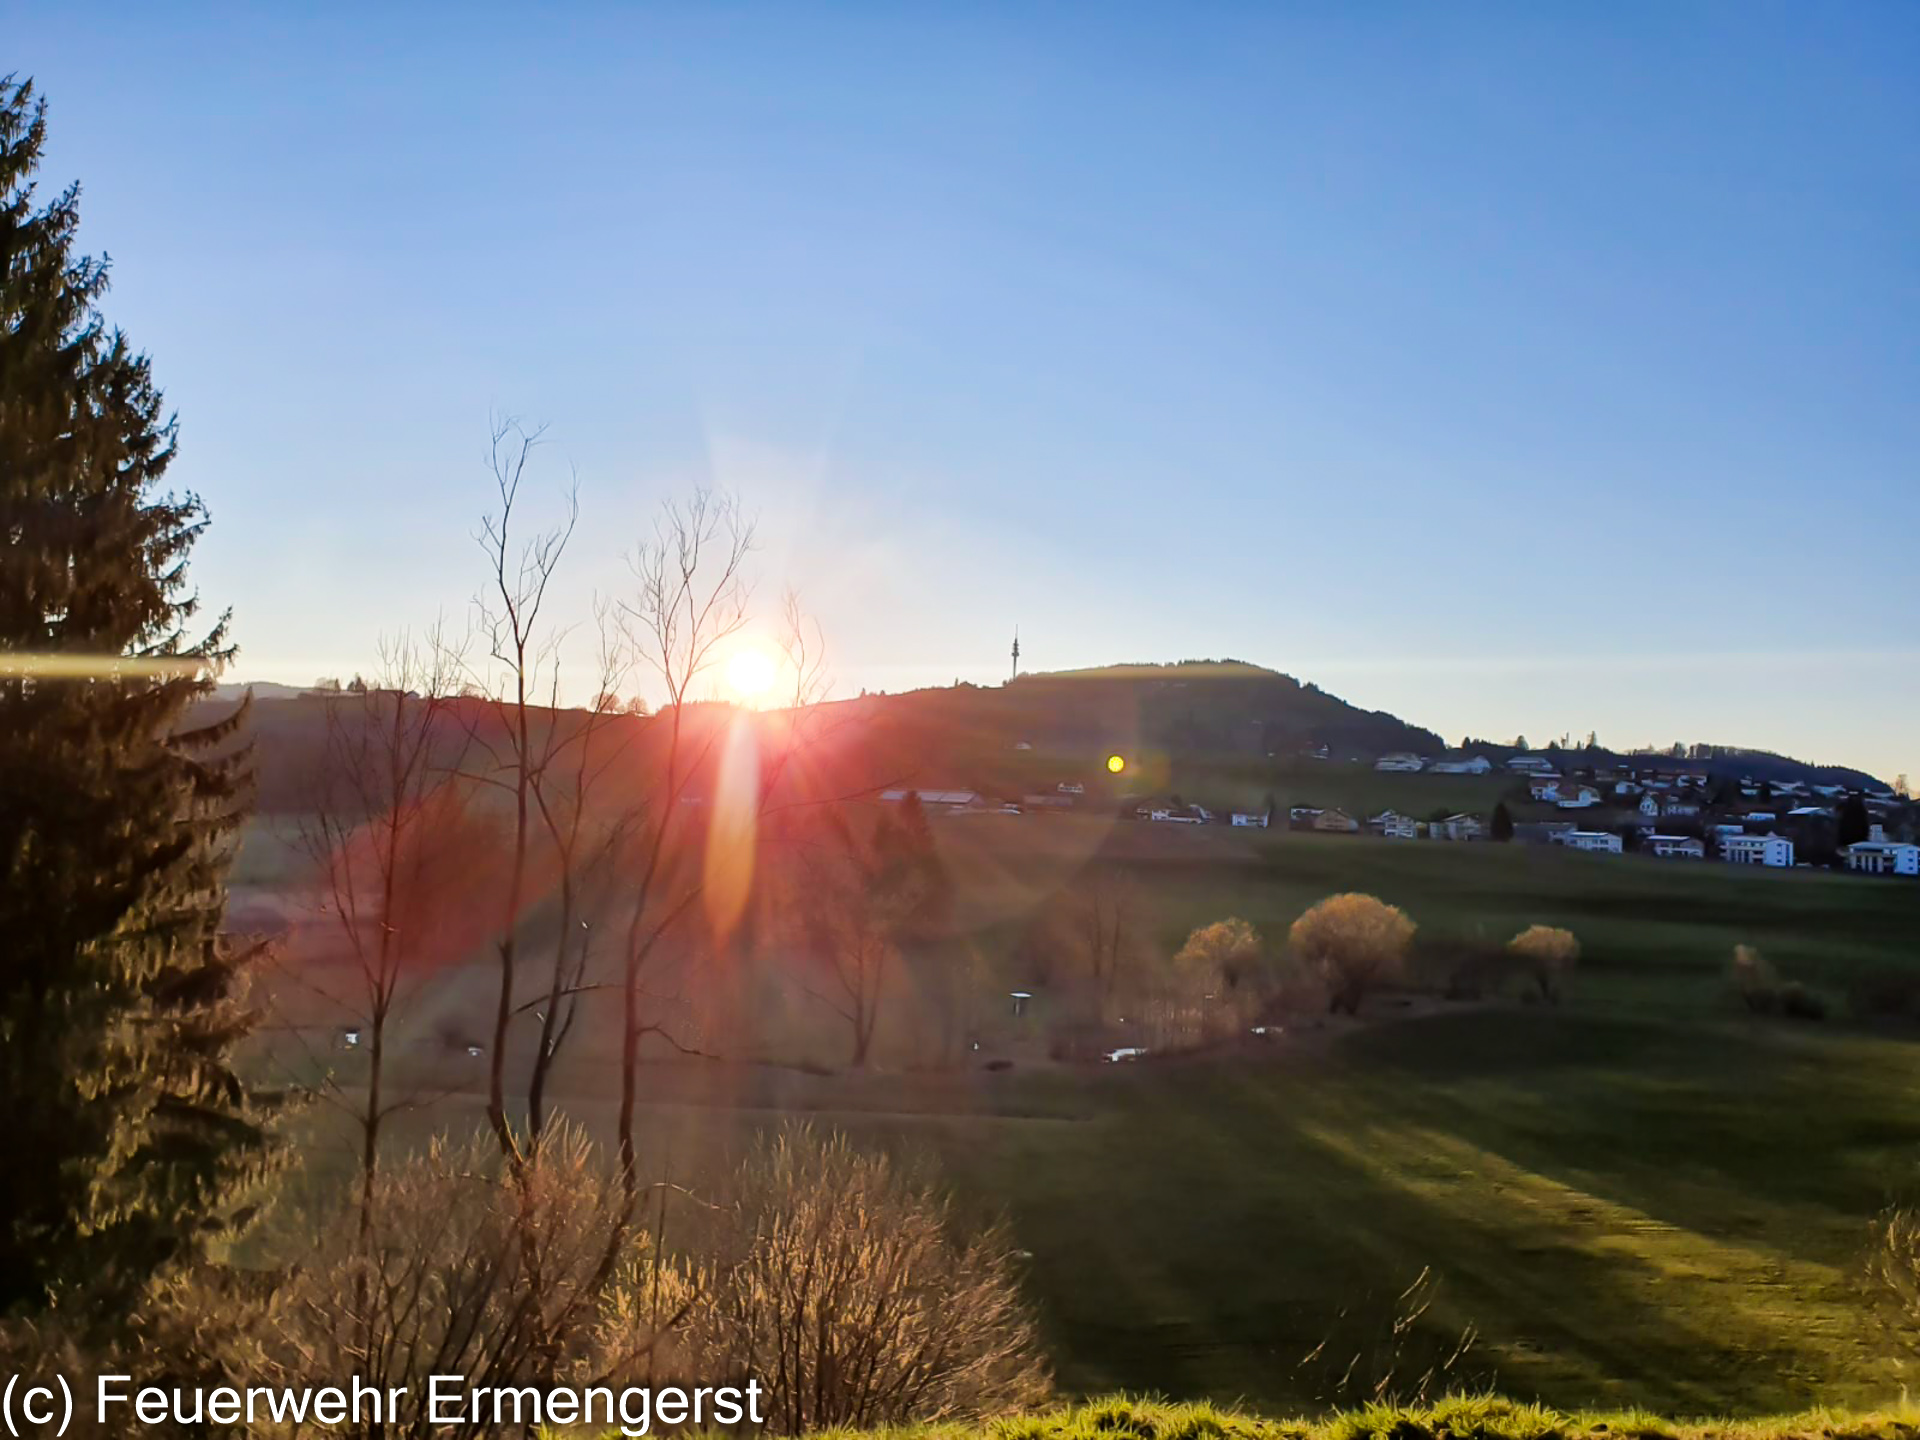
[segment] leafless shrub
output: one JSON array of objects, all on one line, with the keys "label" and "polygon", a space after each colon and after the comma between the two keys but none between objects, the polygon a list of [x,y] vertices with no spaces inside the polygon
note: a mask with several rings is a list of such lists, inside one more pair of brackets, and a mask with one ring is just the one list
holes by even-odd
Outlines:
[{"label": "leafless shrub", "polygon": [[[1826,998],[1798,981],[1783,980],[1757,948],[1742,944],[1736,946],[1729,970],[1731,983],[1747,1009],[1757,1014],[1778,1015],[1792,1019],[1817,1021],[1827,1018],[1828,1004]],[[1861,992],[1856,991],[1856,1003]]]},{"label": "leafless shrub", "polygon": [[702,1382],[751,1374],[769,1388],[769,1428],[790,1435],[832,1426],[874,1426],[926,1418],[997,1413],[1038,1400],[1047,1388],[1035,1331],[1018,1293],[1008,1235],[997,1227],[958,1237],[949,1204],[934,1186],[878,1155],[863,1154],[845,1140],[795,1128],[763,1144],[740,1169],[716,1258],[682,1272],[688,1309],[676,1339],[676,1363]]},{"label": "leafless shrub", "polygon": [[1893,1204],[1882,1211],[1873,1222],[1866,1271],[1869,1308],[1889,1336],[1905,1351],[1920,1355],[1920,1209],[1908,1204]]},{"label": "leafless shrub", "polygon": [[1295,921],[1289,932],[1289,946],[1297,959],[1324,984],[1330,1011],[1356,1014],[1368,990],[1401,974],[1416,928],[1401,910],[1366,894],[1346,893],[1323,899]]},{"label": "leafless shrub", "polygon": [[1195,928],[1172,960],[1167,991],[1158,1009],[1159,1045],[1199,1044],[1242,1033],[1266,1003],[1268,976],[1264,946],[1252,925],[1242,919],[1231,918]]},{"label": "leafless shrub", "polygon": [[[612,1275],[632,1266],[647,1237],[625,1222],[624,1188],[577,1129],[552,1124],[538,1149],[512,1165],[484,1135],[458,1147],[438,1143],[410,1162],[383,1167],[377,1176],[371,1228],[363,1230],[357,1214],[342,1217],[319,1240],[310,1259],[289,1275],[277,1299],[278,1320],[263,1368],[278,1384],[298,1388],[331,1383],[348,1374],[381,1389],[403,1386],[424,1395],[430,1375],[461,1374],[472,1386],[546,1386],[595,1380],[610,1357],[601,1347],[603,1309]],[[382,1437],[490,1434],[483,1423],[430,1428],[424,1407],[413,1407],[376,1430]],[[644,1349],[652,1339],[629,1327],[622,1342]]]},{"label": "leafless shrub", "polygon": [[1748,1009],[1758,1013],[1769,1013],[1777,1008],[1779,980],[1771,965],[1757,948],[1746,944],[1737,944],[1734,950],[1728,973],[1735,989]]},{"label": "leafless shrub", "polygon": [[1581,951],[1577,938],[1566,929],[1535,924],[1515,935],[1508,945],[1508,952],[1524,967],[1535,983],[1542,999],[1556,1004],[1561,994],[1564,977],[1577,965]]}]

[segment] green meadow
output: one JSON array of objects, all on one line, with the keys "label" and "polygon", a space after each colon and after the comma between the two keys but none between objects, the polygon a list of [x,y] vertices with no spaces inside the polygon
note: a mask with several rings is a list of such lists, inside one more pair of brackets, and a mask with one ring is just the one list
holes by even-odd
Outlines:
[{"label": "green meadow", "polygon": [[1639,1411],[1592,1411],[1569,1413],[1488,1396],[1456,1396],[1424,1405],[1369,1404],[1322,1416],[1275,1419],[1237,1408],[1116,1395],[986,1424],[961,1421],[934,1422],[843,1434],[883,1440],[1123,1440],[1442,1440],[1470,1436],[1477,1440],[1562,1440],[1577,1434],[1621,1436],[1641,1440],[1907,1440],[1919,1417],[1907,1406],[1868,1412],[1817,1410],[1739,1420],[1707,1416],[1680,1421]]},{"label": "green meadow", "polygon": [[[647,1077],[649,1153],[694,1188],[755,1132],[796,1117],[846,1129],[865,1142],[935,1157],[968,1213],[1012,1224],[1061,1385],[1070,1396],[1141,1390],[1288,1413],[1463,1386],[1554,1405],[1751,1416],[1824,1404],[1874,1405],[1900,1393],[1895,1351],[1870,1319],[1859,1275],[1871,1216],[1913,1182],[1920,1140],[1920,1030],[1901,1017],[1859,1012],[1860,998],[1920,973],[1920,886],[1811,872],[1764,872],[1507,846],[1398,842],[1053,817],[985,817],[937,821],[939,842],[960,889],[955,937],[989,960],[990,986],[1020,982],[1019,937],[1034,911],[1098,866],[1131,876],[1145,948],[1164,956],[1194,924],[1239,914],[1278,947],[1292,918],[1324,894],[1360,888],[1400,905],[1421,925],[1423,960],[1405,991],[1374,997],[1357,1025],[1303,1013],[1285,1035],[1218,1054],[1114,1066],[1057,1064],[1009,1018],[989,1027],[985,1052],[1011,1057],[1008,1070],[889,1063],[871,1074],[753,1063],[661,1062]],[[1562,1004],[1527,1004],[1517,986],[1462,1004],[1440,999],[1448,938],[1500,941],[1532,922],[1568,926],[1585,950]],[[1725,978],[1734,944],[1752,944],[1830,1005],[1820,1022],[1747,1014]],[[607,1042],[588,1036],[558,1079],[569,1110],[595,1130],[606,1125]],[[474,1122],[471,1090],[407,1121],[397,1140]],[[484,963],[436,984],[487,986]]]}]

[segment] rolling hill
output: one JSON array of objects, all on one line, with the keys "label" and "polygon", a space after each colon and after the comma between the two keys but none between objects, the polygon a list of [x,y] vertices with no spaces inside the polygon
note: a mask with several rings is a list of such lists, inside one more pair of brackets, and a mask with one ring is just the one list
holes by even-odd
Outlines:
[{"label": "rolling hill", "polygon": [[[1128,757],[1130,774],[1152,790],[1168,777],[1208,770],[1231,771],[1250,782],[1319,751],[1333,761],[1366,761],[1394,750],[1435,757],[1448,748],[1439,734],[1385,712],[1363,710],[1309,682],[1245,662],[1224,660],[1145,664],[1026,674],[1000,686],[959,685],[831,701],[820,708],[828,733],[842,737],[831,762],[836,783],[849,789],[890,784],[973,788],[989,794],[1012,794],[1069,777],[1106,779],[1100,765],[1111,752]],[[252,722],[265,807],[282,810],[294,803],[293,778],[315,776],[320,764],[328,697],[263,685],[255,688]],[[1686,757],[1662,757],[1662,767],[1879,789],[1882,782],[1863,772],[1730,747],[1695,746]],[[1567,752],[1569,765],[1608,764],[1631,758],[1599,749]],[[1500,761],[1515,752],[1509,745],[1475,743],[1474,749]],[[233,704],[244,687],[225,685],[209,704]],[[616,733],[644,732],[647,720],[621,718]],[[488,722],[483,702],[462,702],[482,729]]]}]

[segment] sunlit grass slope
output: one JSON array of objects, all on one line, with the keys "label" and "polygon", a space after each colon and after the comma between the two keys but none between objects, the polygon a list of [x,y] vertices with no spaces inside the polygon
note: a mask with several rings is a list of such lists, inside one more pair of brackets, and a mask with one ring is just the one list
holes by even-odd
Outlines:
[{"label": "sunlit grass slope", "polygon": [[1488,1396],[1448,1398],[1429,1406],[1370,1405],[1311,1419],[1271,1419],[1235,1409],[1114,1397],[1030,1415],[981,1423],[935,1423],[884,1430],[833,1432],[848,1437],[869,1436],[876,1440],[1154,1440],[1567,1440],[1576,1436],[1630,1437],[1634,1440],[1909,1440],[1920,1420],[1920,1411],[1904,1408],[1855,1412],[1820,1410],[1743,1420],[1709,1419],[1674,1420],[1647,1412],[1564,1412]]}]

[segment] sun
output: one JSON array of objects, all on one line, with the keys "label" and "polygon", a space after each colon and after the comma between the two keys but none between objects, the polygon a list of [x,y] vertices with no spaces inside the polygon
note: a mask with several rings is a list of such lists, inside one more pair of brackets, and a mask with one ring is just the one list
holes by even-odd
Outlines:
[{"label": "sun", "polygon": [[1124,757],[1118,754],[1112,754],[1107,758],[1106,765],[1107,770],[1113,774],[1120,774],[1124,769],[1126,763]]},{"label": "sun", "polygon": [[744,698],[753,699],[765,694],[776,681],[776,667],[774,661],[766,652],[756,648],[743,648],[734,653],[727,663],[726,672],[727,682],[734,692]]}]

